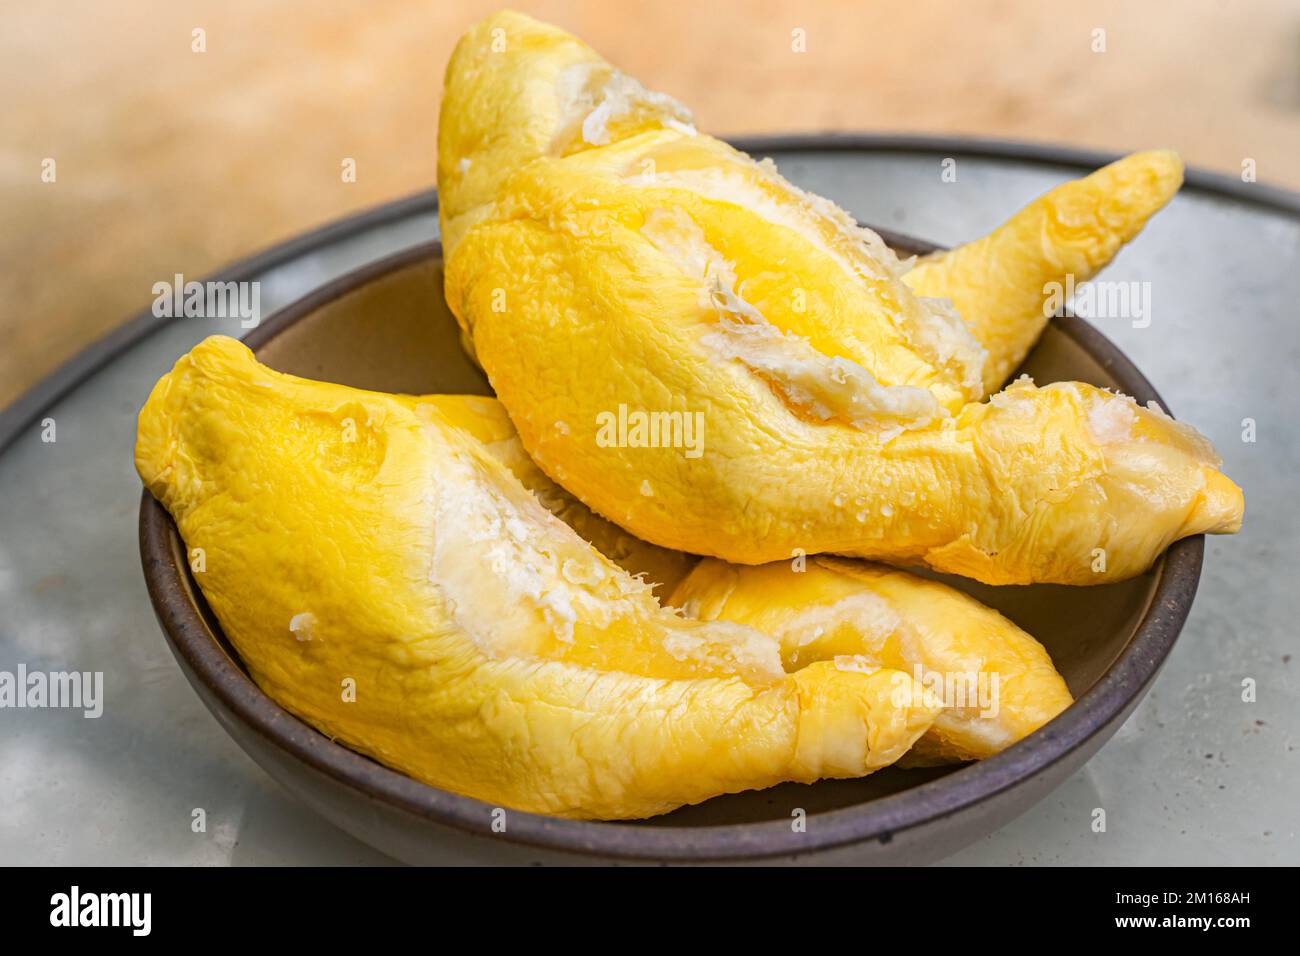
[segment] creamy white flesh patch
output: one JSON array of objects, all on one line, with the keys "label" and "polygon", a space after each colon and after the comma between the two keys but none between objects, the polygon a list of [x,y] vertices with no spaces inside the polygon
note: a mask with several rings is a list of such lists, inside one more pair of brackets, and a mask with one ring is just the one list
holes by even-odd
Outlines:
[{"label": "creamy white flesh patch", "polygon": [[[429,488],[428,500],[435,522],[435,541],[427,579],[441,594],[454,621],[488,657],[547,656],[553,641],[572,645],[578,624],[599,630],[622,618],[630,618],[639,626],[663,634],[663,649],[677,661],[696,661],[711,672],[732,672],[748,680],[769,681],[784,677],[777,640],[754,629],[725,622],[692,622],[661,606],[648,585],[612,563],[544,507],[513,475],[490,472],[485,466],[489,452],[456,447],[451,443],[439,453],[439,466]],[[437,415],[431,406],[420,406],[416,412],[426,418]],[[430,441],[445,442],[440,435],[430,434]]]},{"label": "creamy white flesh patch", "polygon": [[299,642],[310,641],[314,639],[314,631],[318,623],[315,615],[310,612],[301,612],[292,616],[289,622],[288,629]]},{"label": "creamy white flesh patch", "polygon": [[1130,396],[1105,392],[1092,397],[1087,409],[1087,421],[1089,432],[1095,441],[1102,445],[1112,445],[1134,440],[1134,429],[1143,418],[1154,420],[1174,433],[1185,451],[1200,463],[1217,469],[1222,466],[1222,460],[1210,441],[1191,425],[1173,419],[1153,400],[1143,407]]},{"label": "creamy white flesh patch", "polygon": [[796,661],[800,649],[843,627],[850,626],[865,642],[864,649],[859,656],[866,656],[879,666],[878,655],[886,642],[898,629],[902,622],[898,614],[884,599],[869,591],[851,595],[833,603],[808,607],[801,610],[775,633],[784,653]]},{"label": "creamy white flesh patch", "polygon": [[922,427],[942,412],[929,390],[908,386],[882,386],[866,369],[851,360],[822,354],[806,338],[780,331],[738,293],[734,268],[707,242],[701,229],[682,209],[651,210],[640,231],[654,247],[700,285],[700,306],[716,314],[719,320],[700,341],[723,359],[739,361],[764,379],[789,406],[822,421],[839,421],[861,429]]},{"label": "creamy white flesh patch", "polygon": [[666,94],[648,90],[636,79],[603,63],[581,63],[568,67],[560,73],[555,87],[561,123],[553,150],[558,156],[571,151],[575,147],[608,145],[612,140],[611,125],[626,119],[655,120],[662,126],[690,135],[695,135],[692,115],[681,103]]},{"label": "creamy white flesh patch", "polygon": [[[827,199],[801,190],[783,178],[769,158],[758,163],[738,151],[729,163],[700,169],[660,172],[648,177],[638,168],[628,171],[621,181],[630,186],[679,188],[711,201],[725,202],[747,209],[770,224],[790,229],[834,260],[849,277],[876,283],[899,283],[912,262],[903,263],[875,232],[858,225],[848,213]],[[982,393],[982,375],[987,353],[947,300],[919,297],[903,287],[888,303],[882,302],[882,311],[907,342],[932,364],[956,372],[968,398],[975,401]]]},{"label": "creamy white flesh patch", "polygon": [[1094,439],[1103,445],[1131,440],[1133,426],[1137,420],[1136,404],[1131,400],[1125,401],[1116,396],[1091,403],[1087,412],[1087,424]]},{"label": "creamy white flesh patch", "polygon": [[1088,437],[1103,449],[1146,440],[1136,431],[1143,420],[1161,429],[1160,444],[1170,444],[1200,463],[1210,467],[1221,468],[1222,462],[1211,442],[1191,425],[1171,419],[1154,400],[1142,407],[1130,396],[1105,390],[1081,389],[1075,382],[1055,382],[1038,388],[1028,376],[1023,375],[990,398],[987,403],[1002,413],[1031,418],[1044,412],[1045,407],[1038,397],[1038,393],[1059,392],[1069,394],[1083,410]]}]

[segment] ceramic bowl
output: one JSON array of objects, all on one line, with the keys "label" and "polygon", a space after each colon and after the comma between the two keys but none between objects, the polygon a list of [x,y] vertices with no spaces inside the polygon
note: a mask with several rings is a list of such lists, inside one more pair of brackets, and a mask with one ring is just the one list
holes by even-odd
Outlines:
[{"label": "ceramic bowl", "polygon": [[[425,785],[333,742],[280,707],[252,682],[189,573],[182,542],[167,512],[146,491],[140,510],[140,548],[150,595],[168,641],[190,682],[226,730],[275,779],[338,826],[399,860],[416,863],[453,860],[574,861],[584,858],[683,862],[773,860],[873,863],[922,863],[939,859],[995,830],[1044,797],[1109,739],[1144,695],[1178,636],[1195,593],[1203,556],[1203,538],[1179,540],[1148,573],[1126,582],[1087,588],[1052,586],[989,587],[947,579],[1005,614],[1045,644],[1077,702],[1042,729],[995,757],[975,764],[928,770],[889,769],[860,780],[794,784],[717,798],[641,823],[578,822],[511,811],[505,832],[495,832],[490,805]],[[334,281],[268,319],[245,339],[263,362],[284,372],[376,390],[410,393],[491,393],[487,381],[461,350],[457,325],[443,300],[441,247],[434,243],[415,247]],[[1144,403],[1160,396],[1116,347],[1081,319],[1057,318],[1022,367],[1039,383],[1073,379],[1118,389]],[[934,246],[881,230],[889,243],[903,253],[925,253]],[[805,826],[791,825],[802,810]]]}]

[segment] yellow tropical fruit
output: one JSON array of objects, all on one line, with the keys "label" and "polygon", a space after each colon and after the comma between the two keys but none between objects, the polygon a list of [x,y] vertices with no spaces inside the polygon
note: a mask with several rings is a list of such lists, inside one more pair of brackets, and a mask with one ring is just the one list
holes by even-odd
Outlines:
[{"label": "yellow tropical fruit", "polygon": [[[593,510],[653,544],[750,565],[823,551],[923,565],[993,583],[1102,583],[1141,573],[1174,539],[1238,529],[1243,500],[1205,439],[1159,412],[1086,384],[1016,385],[982,403],[987,389],[1042,328],[1042,279],[1062,267],[1097,267],[1163,203],[1176,177],[1136,174],[1171,162],[1160,154],[1135,157],[1117,172],[1014,219],[996,249],[1015,248],[1022,259],[982,285],[969,248],[926,264],[918,283],[981,314],[965,323],[947,301],[913,292],[904,262],[838,208],[785,182],[774,169],[694,130],[684,107],[625,76],[568,33],[508,12],[475,25],[461,40],[449,66],[438,143],[448,302],[536,465]],[[1088,229],[1040,229],[1036,252],[1030,233],[1067,207]],[[1114,199],[1134,182],[1146,183],[1141,198]]]},{"label": "yellow tropical fruit", "polygon": [[860,776],[896,761],[929,728],[942,709],[939,699],[905,672],[883,669],[867,674],[823,660],[787,673],[775,638],[727,621],[696,622],[660,605],[646,583],[622,570],[552,514],[475,434],[485,417],[465,402],[386,395],[282,375],[260,365],[242,343],[215,336],[198,345],[158,382],[140,414],[135,461],[144,483],[173,516],[188,549],[203,548],[206,567],[196,577],[215,615],[258,684],[283,706],[329,735],[419,780],[506,807],[578,818],[642,818],[721,794],[794,781]]},{"label": "yellow tropical fruit", "polygon": [[1005,749],[1056,716],[1072,703],[1071,695],[1043,646],[1005,617],[952,587],[889,568],[845,559],[811,558],[801,567],[786,561],[760,566],[736,566],[710,558],[701,562],[669,597],[669,603],[702,620],[723,620],[751,626],[778,639],[787,670],[830,659],[840,666],[879,667],[907,672],[942,698],[946,709],[900,763],[914,765],[983,759]]}]

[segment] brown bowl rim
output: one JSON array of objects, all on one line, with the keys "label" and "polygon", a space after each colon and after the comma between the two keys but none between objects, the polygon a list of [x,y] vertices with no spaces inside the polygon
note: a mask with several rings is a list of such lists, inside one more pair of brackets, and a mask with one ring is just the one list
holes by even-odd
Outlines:
[{"label": "brown bowl rim", "polygon": [[[1168,656],[1190,611],[1203,563],[1204,537],[1198,535],[1175,542],[1158,562],[1156,586],[1134,636],[1100,679],[1057,718],[1000,754],[905,791],[816,815],[816,826],[795,834],[787,820],[680,827],[563,819],[512,810],[508,834],[490,833],[492,804],[426,785],[330,740],[269,698],[225,651],[217,624],[190,575],[175,523],[148,491],[143,491],[138,524],[141,559],[150,598],[172,652],[229,714],[301,763],[368,798],[427,821],[476,835],[502,837],[526,846],[616,858],[673,861],[735,861],[805,854],[870,840],[887,843],[901,834],[972,808],[1034,778],[1084,744],[1135,704]],[[279,310],[243,339],[255,351],[308,314],[368,283],[442,254],[439,241],[413,246],[349,272]],[[1066,316],[1053,319],[1057,330],[1070,337],[1114,377],[1120,388],[1143,404],[1153,400],[1169,411],[1151,383],[1112,342],[1081,318]],[[876,230],[893,248],[923,255],[942,247],[888,230]]]}]

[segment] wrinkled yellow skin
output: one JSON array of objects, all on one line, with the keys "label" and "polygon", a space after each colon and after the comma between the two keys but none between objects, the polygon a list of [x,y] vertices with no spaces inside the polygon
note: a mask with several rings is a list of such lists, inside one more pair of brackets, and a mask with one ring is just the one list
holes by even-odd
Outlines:
[{"label": "wrinkled yellow skin", "polygon": [[[1087,384],[1018,385],[981,405],[988,383],[1041,329],[1042,278],[1065,265],[1097,267],[1163,202],[1162,186],[1132,172],[1162,162],[1147,157],[1017,217],[999,241],[1028,257],[982,293],[965,249],[931,267],[934,291],[988,310],[967,327],[940,303],[912,294],[903,267],[873,234],[857,229],[843,212],[784,183],[774,170],[684,126],[682,107],[630,87],[579,40],[526,17],[506,12],[469,30],[449,64],[439,140],[447,299],[530,455],[544,472],[595,511],[653,544],[750,565],[823,551],[926,566],[992,583],[1103,583],[1142,573],[1171,542],[1186,535],[1237,531],[1243,510],[1241,491],[1220,472],[1212,448],[1188,428]],[[601,418],[620,409],[703,415],[704,453],[601,441]],[[1146,183],[1130,203],[1106,191]],[[1088,228],[1039,228],[1055,215]]]},{"label": "wrinkled yellow skin", "polygon": [[897,669],[948,688],[945,710],[901,762],[905,766],[982,759],[994,755],[1034,731],[1068,707],[1073,699],[1043,646],[1002,615],[949,586],[878,565],[840,559],[812,558],[799,570],[789,561],[753,567],[706,559],[674,590],[668,602],[703,620],[733,620],[777,637],[787,669],[817,661],[857,658],[865,665]]},{"label": "wrinkled yellow skin", "polygon": [[863,775],[897,760],[930,727],[942,707],[908,675],[885,669],[868,675],[819,661],[787,674],[773,638],[732,622],[695,622],[659,605],[648,587],[605,558],[544,507],[473,434],[482,416],[462,403],[385,395],[285,376],[259,365],[242,343],[215,336],[200,344],[159,381],[140,414],[135,462],[145,484],[174,517],[188,549],[203,548],[205,568],[196,576],[215,615],[258,684],[283,706],[334,738],[424,782],[502,806],[577,818],[639,818],[722,794],[788,781]]},{"label": "wrinkled yellow skin", "polygon": [[1134,153],[1077,181],[1068,182],[1039,197],[991,234],[967,245],[922,259],[903,279],[918,295],[948,298],[989,353],[982,378],[986,395],[997,391],[1026,356],[1047,323],[1044,288],[1049,283],[1062,283],[1071,274],[1076,284],[1092,279],[1177,191],[1184,177],[1181,159],[1169,150]]}]

